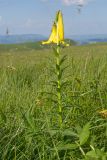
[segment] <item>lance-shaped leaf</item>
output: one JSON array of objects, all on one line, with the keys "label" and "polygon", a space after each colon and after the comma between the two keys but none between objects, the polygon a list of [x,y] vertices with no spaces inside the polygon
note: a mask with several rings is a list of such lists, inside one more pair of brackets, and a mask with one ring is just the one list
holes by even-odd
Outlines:
[{"label": "lance-shaped leaf", "polygon": [[90,135],[90,123],[87,123],[83,128],[80,134],[79,133],[79,137],[80,145],[84,145],[87,141]]}]

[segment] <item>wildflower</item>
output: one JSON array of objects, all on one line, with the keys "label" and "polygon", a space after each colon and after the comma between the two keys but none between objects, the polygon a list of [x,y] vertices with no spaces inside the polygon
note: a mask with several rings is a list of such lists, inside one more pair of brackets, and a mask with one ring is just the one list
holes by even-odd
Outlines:
[{"label": "wildflower", "polygon": [[100,114],[105,118],[107,118],[107,109],[104,110],[100,111],[99,110],[99,114]]},{"label": "wildflower", "polygon": [[48,41],[43,41],[42,44],[56,43],[57,41],[57,27],[55,21],[52,27],[52,31]]},{"label": "wildflower", "polygon": [[52,28],[50,36],[48,40],[47,41],[43,41],[42,44],[45,44],[56,43],[57,45],[62,44],[66,46],[69,46],[69,44],[66,44],[65,40],[64,42],[64,29],[63,16],[61,11],[59,10],[56,14],[56,18],[52,26]]},{"label": "wildflower", "polygon": [[42,100],[40,99],[36,99],[36,105],[38,106],[42,106],[43,104]]},{"label": "wildflower", "polygon": [[7,68],[14,71],[15,70],[17,69],[13,66],[7,66]]}]

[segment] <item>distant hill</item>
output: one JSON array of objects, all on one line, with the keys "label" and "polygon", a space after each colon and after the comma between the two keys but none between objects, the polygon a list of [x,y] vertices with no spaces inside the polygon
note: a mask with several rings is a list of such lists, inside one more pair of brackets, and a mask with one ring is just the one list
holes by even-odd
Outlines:
[{"label": "distant hill", "polygon": [[75,41],[80,45],[87,44],[91,44],[99,42],[107,42],[107,34],[97,34],[93,35],[74,35],[68,36],[69,38],[74,40]]},{"label": "distant hill", "polygon": [[[21,35],[0,35],[0,44],[16,44],[23,43],[32,42],[36,42],[48,39],[48,38],[42,35],[38,34],[23,34]],[[102,42],[107,42],[107,34],[103,35],[105,34],[101,34],[97,35],[74,35],[68,36],[67,35],[68,39],[66,38],[65,40],[72,45],[78,44],[80,45],[93,43]]]},{"label": "distant hill", "polygon": [[13,44],[22,43],[31,42],[35,42],[40,41],[46,39],[46,37],[38,34],[24,34],[22,35],[0,35],[0,44]]}]

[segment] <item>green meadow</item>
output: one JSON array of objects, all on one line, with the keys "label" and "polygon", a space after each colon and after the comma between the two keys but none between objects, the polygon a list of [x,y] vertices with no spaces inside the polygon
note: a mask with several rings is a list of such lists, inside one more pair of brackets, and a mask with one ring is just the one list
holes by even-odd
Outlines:
[{"label": "green meadow", "polygon": [[24,43],[26,44],[4,45],[0,45],[0,160],[107,160],[107,114],[101,114],[100,111],[107,109],[107,43],[102,43],[79,46],[73,45],[69,47],[61,48],[61,56],[66,55],[66,59],[62,62],[63,71],[61,80],[64,84],[61,89],[61,93],[63,114],[63,123],[61,128],[59,127],[58,120],[58,111],[55,85],[56,77],[55,73],[53,71],[55,67],[55,60],[52,46],[43,46],[38,43]]}]

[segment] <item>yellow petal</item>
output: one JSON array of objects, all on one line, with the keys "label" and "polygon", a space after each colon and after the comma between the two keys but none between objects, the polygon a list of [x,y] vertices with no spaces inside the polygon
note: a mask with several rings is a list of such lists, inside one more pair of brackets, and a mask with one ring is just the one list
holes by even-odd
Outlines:
[{"label": "yellow petal", "polygon": [[55,21],[52,27],[51,33],[49,38],[48,41],[43,41],[42,44],[56,43],[57,43],[57,27],[55,23]]},{"label": "yellow petal", "polygon": [[59,42],[64,41],[64,26],[62,13],[63,12],[59,11],[58,16],[57,29],[58,36]]}]

